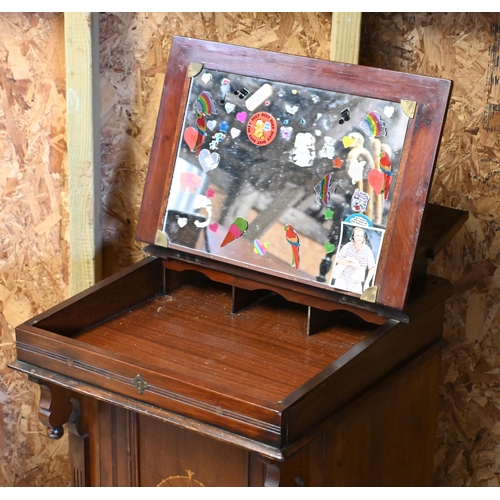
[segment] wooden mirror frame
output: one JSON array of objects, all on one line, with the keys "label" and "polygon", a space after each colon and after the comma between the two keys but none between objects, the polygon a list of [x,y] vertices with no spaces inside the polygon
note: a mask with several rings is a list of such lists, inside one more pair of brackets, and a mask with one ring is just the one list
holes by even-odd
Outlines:
[{"label": "wooden mirror frame", "polygon": [[[245,267],[217,262],[209,256],[190,255],[189,248],[185,252],[167,248],[155,248],[156,235],[162,224],[173,174],[194,63],[224,72],[245,74],[264,79],[383,100],[408,104],[410,117],[389,216],[378,265],[374,296],[369,300],[384,310],[386,316],[391,316],[390,311],[402,311],[406,303],[413,264],[451,90],[452,82],[447,80],[278,53],[213,42],[174,36],[167,68],[164,87],[140,212],[136,236],[138,240],[152,244],[148,249],[150,253],[187,262],[228,275],[241,283],[242,288],[266,288],[283,291],[297,301],[316,305],[321,308],[328,302],[347,303],[364,307],[363,300],[335,289],[320,288],[273,275],[268,272],[249,274]],[[298,295],[308,299],[299,301]]]}]

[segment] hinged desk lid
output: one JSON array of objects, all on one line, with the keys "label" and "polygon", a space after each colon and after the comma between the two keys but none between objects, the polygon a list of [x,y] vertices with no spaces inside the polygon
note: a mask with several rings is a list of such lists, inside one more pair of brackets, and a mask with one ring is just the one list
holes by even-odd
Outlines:
[{"label": "hinged desk lid", "polygon": [[175,37],[172,44],[136,238],[155,246],[163,256],[194,262],[205,268],[218,267],[237,280],[240,275],[248,281],[249,271],[262,288],[273,282],[283,289],[336,302],[371,303],[387,309],[402,310],[406,301],[411,273],[451,87],[451,81],[185,38]]}]

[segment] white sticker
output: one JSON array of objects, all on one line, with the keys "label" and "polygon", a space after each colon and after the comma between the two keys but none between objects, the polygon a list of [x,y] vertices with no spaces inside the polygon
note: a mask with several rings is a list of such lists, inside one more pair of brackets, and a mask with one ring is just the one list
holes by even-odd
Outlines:
[{"label": "white sticker", "polygon": [[272,94],[273,90],[271,85],[266,83],[258,90],[248,98],[245,102],[246,107],[249,111],[253,111],[268,99]]}]

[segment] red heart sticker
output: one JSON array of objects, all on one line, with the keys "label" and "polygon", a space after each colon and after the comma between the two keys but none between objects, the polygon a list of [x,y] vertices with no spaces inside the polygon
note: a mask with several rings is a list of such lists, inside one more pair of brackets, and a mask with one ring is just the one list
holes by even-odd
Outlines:
[{"label": "red heart sticker", "polygon": [[380,194],[383,188],[384,182],[384,178],[383,173],[376,169],[372,169],[368,174],[368,181],[369,183],[376,193],[378,195]]},{"label": "red heart sticker", "polygon": [[192,127],[189,127],[185,129],[184,134],[184,139],[190,150],[191,151],[193,151],[196,145],[198,136],[198,133],[196,129]]}]

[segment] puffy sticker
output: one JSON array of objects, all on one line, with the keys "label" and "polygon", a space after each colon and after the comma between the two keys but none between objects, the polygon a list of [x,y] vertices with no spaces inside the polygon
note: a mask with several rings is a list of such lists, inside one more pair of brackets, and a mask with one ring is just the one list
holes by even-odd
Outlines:
[{"label": "puffy sticker", "polygon": [[382,192],[384,185],[384,174],[380,171],[376,169],[371,169],[369,173],[368,174],[368,181],[370,185],[378,196]]},{"label": "puffy sticker", "polygon": [[295,115],[299,108],[297,105],[293,106],[286,104],[285,105],[285,110],[290,114]]},{"label": "puffy sticker", "polygon": [[393,106],[385,106],[384,110],[384,114],[387,118],[391,118],[394,113],[395,110]]},{"label": "puffy sticker", "polygon": [[235,107],[236,106],[232,103],[228,102],[224,106],[227,113],[232,113],[234,111]]},{"label": "puffy sticker", "polygon": [[186,226],[188,222],[187,218],[183,217],[178,217],[177,220],[178,225],[182,228]]},{"label": "puffy sticker", "polygon": [[207,123],[207,127],[212,131],[214,130],[217,124],[217,121],[215,120],[209,120]]},{"label": "puffy sticker", "polygon": [[343,165],[344,161],[339,157],[336,157],[333,161],[333,166],[338,169],[340,169]]},{"label": "puffy sticker", "polygon": [[211,81],[212,77],[212,74],[208,73],[204,73],[201,78],[204,83],[207,84]]},{"label": "puffy sticker", "polygon": [[334,244],[330,242],[326,242],[324,245],[325,251],[328,255],[328,253],[332,253],[335,249],[336,248],[335,244]]},{"label": "puffy sticker", "polygon": [[217,232],[219,225],[217,222],[212,222],[214,223],[210,223],[208,227],[210,231],[215,232]]},{"label": "puffy sticker", "polygon": [[327,208],[323,213],[325,220],[329,220],[333,219],[334,212],[331,208]]}]

